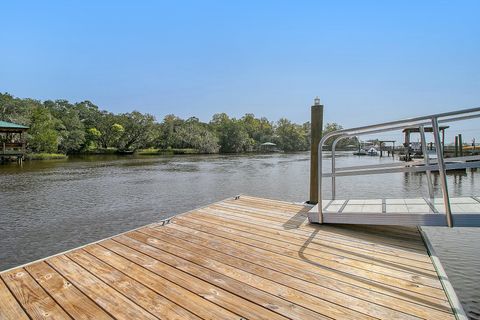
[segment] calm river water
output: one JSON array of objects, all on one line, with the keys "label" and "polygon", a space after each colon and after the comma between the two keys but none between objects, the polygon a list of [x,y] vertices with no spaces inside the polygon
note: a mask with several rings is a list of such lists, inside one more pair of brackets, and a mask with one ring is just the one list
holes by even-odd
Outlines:
[{"label": "calm river water", "polygon": [[[23,168],[13,164],[0,166],[0,271],[5,269],[53,254],[147,224],[163,218],[241,193],[299,202],[307,200],[309,180],[309,153],[285,154],[223,156],[219,155],[205,156],[135,157],[100,156],[72,158],[66,161],[38,161],[24,163]],[[425,228],[469,316],[480,320],[480,229],[466,228]],[[417,197],[426,194],[425,176],[416,174],[379,175],[337,178],[337,197],[371,198],[376,197]],[[468,171],[462,174],[448,175],[451,196],[480,195],[480,172]],[[337,160],[338,166],[343,166],[393,161],[387,158],[367,157],[362,158],[345,154]],[[329,179],[325,179],[325,190],[329,189]],[[329,171],[329,162],[324,165]]]}]

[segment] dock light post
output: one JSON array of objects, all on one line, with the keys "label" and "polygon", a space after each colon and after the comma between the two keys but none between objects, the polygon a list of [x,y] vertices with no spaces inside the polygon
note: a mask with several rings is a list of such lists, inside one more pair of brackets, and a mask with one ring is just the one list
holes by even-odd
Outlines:
[{"label": "dock light post", "polygon": [[314,99],[314,103],[311,107],[311,144],[310,179],[310,195],[308,203],[313,204],[318,204],[318,188],[319,186],[318,181],[322,178],[318,176],[318,146],[322,136],[323,120],[323,112],[324,106],[320,104],[320,99],[318,96]]}]

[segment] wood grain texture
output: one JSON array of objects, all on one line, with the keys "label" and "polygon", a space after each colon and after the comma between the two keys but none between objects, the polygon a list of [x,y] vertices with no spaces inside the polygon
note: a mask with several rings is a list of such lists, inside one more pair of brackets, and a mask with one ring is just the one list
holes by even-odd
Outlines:
[{"label": "wood grain texture", "polygon": [[276,200],[242,196],[238,199],[227,199],[173,218],[171,224],[154,224],[32,264],[0,274],[0,319],[172,319],[421,319],[455,319],[452,310],[418,229],[408,227],[323,225],[309,225],[307,219],[308,206]]},{"label": "wood grain texture", "polygon": [[390,281],[403,281],[403,280],[437,288],[439,288],[439,284],[435,272],[420,272],[413,268],[408,269],[400,267],[397,263],[383,264],[370,259],[343,252],[340,254],[334,254],[319,250],[311,249],[307,246],[298,246],[290,245],[263,238],[259,238],[255,239],[248,234],[239,234],[229,230],[222,230],[222,227],[196,224],[191,224],[187,221],[177,222],[189,226],[193,229],[214,234],[255,247],[261,248],[287,256],[301,259],[306,258],[317,263],[349,273],[360,275],[364,275],[367,271],[369,278],[385,282]]},{"label": "wood grain texture", "polygon": [[44,262],[40,262],[24,267],[30,274],[43,288],[46,291],[58,302],[67,313],[75,319],[113,319],[106,312],[58,273]]},{"label": "wood grain texture", "polygon": [[[239,254],[229,255],[227,250],[219,250],[218,246],[213,245],[209,242],[197,237],[193,237],[189,234],[170,229],[155,229],[147,228],[140,231],[158,240],[164,248],[166,243],[194,252],[201,252],[203,257],[223,262],[234,267],[289,286],[331,302],[341,306],[347,306],[352,309],[376,317],[394,319],[404,319],[409,317],[404,312],[427,319],[436,319],[441,318],[445,315],[444,311],[440,311],[433,308],[402,300],[392,298],[388,296],[370,291],[337,283],[325,278],[315,283],[309,282],[297,273],[289,274],[287,269],[273,262],[271,266],[261,260],[256,260],[241,259],[245,256]],[[363,300],[366,295],[370,296],[370,301]],[[152,239],[147,239],[148,243],[153,243]]]},{"label": "wood grain texture", "polygon": [[17,299],[22,305],[32,319],[72,319],[44,290],[28,273],[25,269],[20,268],[8,272],[1,275],[6,284],[13,293]]},{"label": "wood grain texture", "polygon": [[[234,314],[223,308],[207,301],[201,297],[193,293],[174,282],[167,280],[173,270],[168,270],[162,269],[162,273],[156,275],[150,272],[138,264],[138,257],[142,255],[132,252],[127,259],[115,253],[114,251],[106,249],[100,245],[87,248],[88,252],[102,260],[108,262],[110,265],[136,280],[143,283],[150,288],[158,292],[162,292],[177,304],[186,308],[193,313],[203,318],[237,318]],[[149,257],[142,257],[148,262],[142,266],[150,266],[156,270],[161,263],[147,258]],[[108,245],[108,241],[103,244]]]},{"label": "wood grain texture", "polygon": [[177,305],[163,296],[150,289],[141,283],[114,269],[111,266],[82,250],[79,250],[68,254],[68,257],[93,273],[103,281],[123,294],[131,300],[135,300],[137,304],[149,311],[154,315],[161,318],[164,317],[177,320],[184,319],[199,319],[198,317]]},{"label": "wood grain texture", "polygon": [[[365,315],[312,296],[290,287],[255,275],[215,260],[205,258],[203,250],[193,252],[186,250],[182,250],[182,258],[206,269],[210,274],[214,275],[218,278],[234,283],[244,283],[243,291],[248,293],[242,296],[246,299],[250,299],[261,304],[261,298],[266,297],[267,308],[271,306],[273,301],[279,301],[280,305],[284,305],[283,301],[264,295],[255,295],[255,290],[248,291],[244,288],[255,288],[292,303],[325,315],[329,314],[347,319],[373,319]],[[169,253],[174,254],[178,252],[178,248],[163,241],[158,240],[138,232],[127,235],[128,237],[156,248]],[[297,317],[304,316],[303,314],[290,312],[284,314],[281,306],[276,306],[275,309],[286,316]],[[239,296],[244,292],[237,292]],[[320,318],[318,314],[313,316]]]},{"label": "wood grain texture", "polygon": [[89,272],[65,256],[57,256],[47,260],[48,264],[93,300],[115,318],[125,320],[134,318],[139,319],[155,319],[157,318],[134,302],[130,300]]},{"label": "wood grain texture", "polygon": [[0,320],[29,319],[27,315],[22,308],[15,298],[9,290],[1,278],[0,279]]}]

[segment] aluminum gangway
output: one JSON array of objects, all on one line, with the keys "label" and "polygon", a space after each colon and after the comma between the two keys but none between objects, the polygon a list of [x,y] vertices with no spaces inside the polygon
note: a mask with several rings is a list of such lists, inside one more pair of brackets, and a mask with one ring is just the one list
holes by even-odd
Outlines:
[{"label": "aluminum gangway", "polygon": [[[480,198],[475,196],[455,198],[450,198],[447,184],[446,171],[480,167],[480,155],[465,156],[450,158],[445,158],[440,136],[440,124],[480,118],[480,108],[466,109],[412,118],[353,128],[339,130],[325,134],[321,139],[318,146],[318,177],[331,178],[331,192],[332,198],[328,200],[323,199],[322,190],[322,178],[318,179],[318,204],[312,208],[308,215],[310,223],[393,225],[467,227],[480,227]],[[420,135],[423,159],[418,161],[344,167],[336,168],[336,145],[343,139],[372,134],[402,130],[407,128],[418,128]],[[401,172],[426,172],[428,197],[415,199],[386,199],[379,195],[378,199],[348,199],[340,200],[336,198],[336,177],[381,174],[398,173]],[[322,169],[324,158],[323,148],[327,140],[332,141],[331,158],[332,169],[330,173],[323,173]],[[436,158],[429,158],[425,134],[427,128],[432,131],[436,154]],[[434,199],[434,187],[432,181],[432,173],[438,171],[439,176],[439,182],[442,192],[442,199]],[[388,205],[396,210],[387,210]],[[420,210],[409,210],[415,206]]]}]

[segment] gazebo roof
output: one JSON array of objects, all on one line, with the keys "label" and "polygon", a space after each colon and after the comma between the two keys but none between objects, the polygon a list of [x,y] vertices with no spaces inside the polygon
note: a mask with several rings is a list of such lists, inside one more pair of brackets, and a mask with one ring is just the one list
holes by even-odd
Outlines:
[{"label": "gazebo roof", "polygon": [[4,121],[0,121],[0,130],[17,131],[24,131],[28,129],[30,128],[27,126],[22,125],[10,122]]}]

